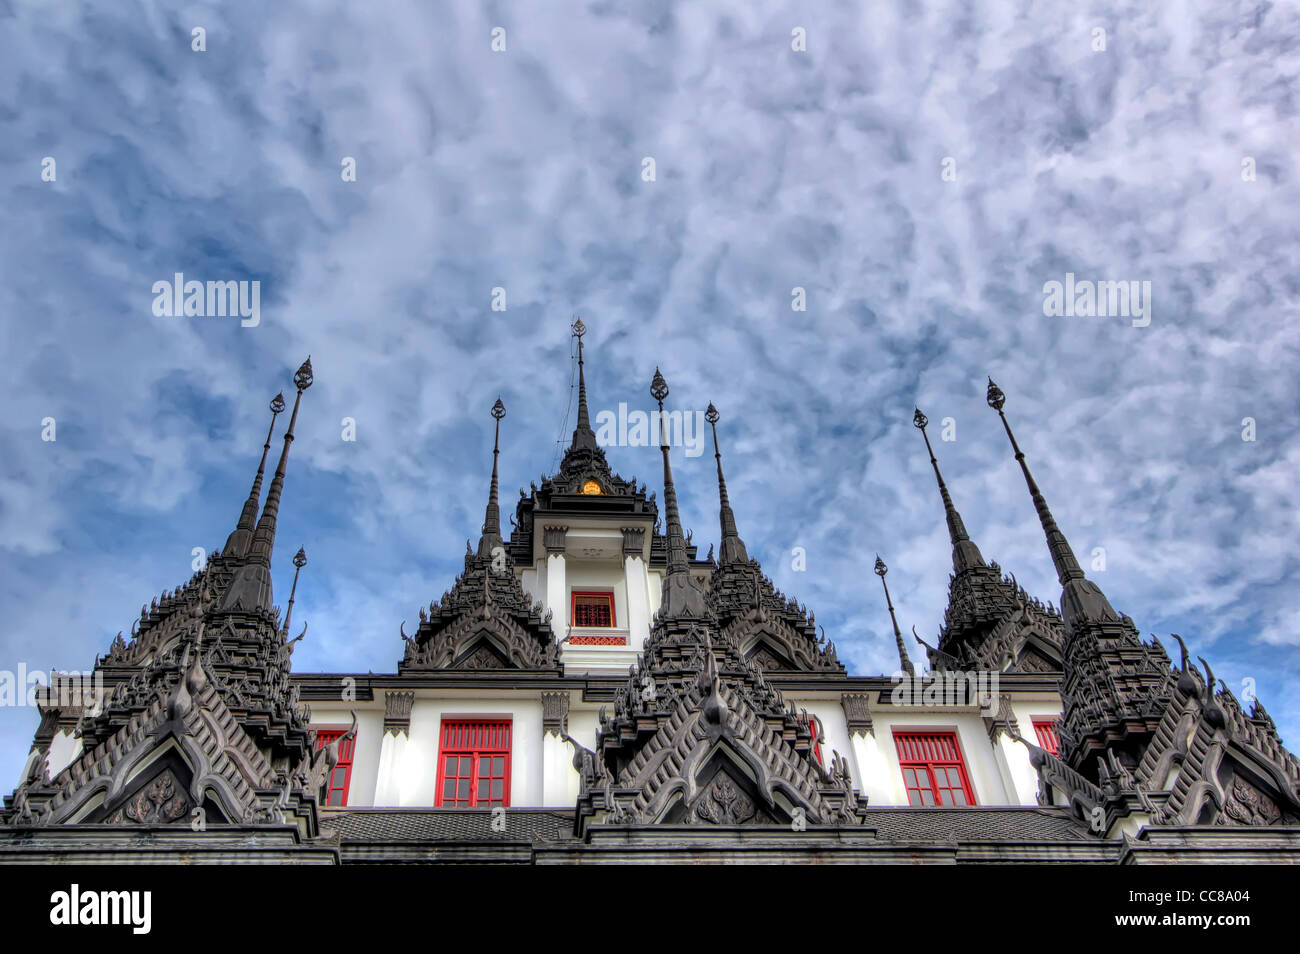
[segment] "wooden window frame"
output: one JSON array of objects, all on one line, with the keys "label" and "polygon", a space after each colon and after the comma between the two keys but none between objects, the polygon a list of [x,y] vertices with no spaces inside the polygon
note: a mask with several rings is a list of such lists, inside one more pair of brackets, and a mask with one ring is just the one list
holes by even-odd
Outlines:
[{"label": "wooden window frame", "polygon": [[[917,807],[974,807],[978,805],[965,763],[965,758],[958,733],[955,728],[945,729],[909,729],[893,728],[892,733],[909,806]],[[944,804],[942,793],[953,789],[951,784],[940,785],[936,769],[945,769],[943,782],[951,782],[946,770],[956,768],[966,805]],[[913,801],[913,792],[919,794],[927,790],[920,785],[908,785],[908,769],[919,780],[918,772],[923,769],[927,774],[930,783],[929,790],[934,800],[933,805]],[[950,739],[955,758],[942,758],[936,743],[942,744]],[[914,745],[923,746],[927,757],[916,758],[908,756]]]},{"label": "wooden window frame", "polygon": [[[340,743],[338,751],[338,761],[325,782],[325,797],[322,807],[346,807],[348,803],[351,774],[354,762],[356,737]],[[340,726],[315,726],[318,751],[347,733],[350,727]],[[331,804],[330,797],[334,791],[341,791],[341,802],[337,805]],[[342,787],[335,785],[336,775],[342,768],[344,773]]]},{"label": "wooden window frame", "polygon": [[[509,807],[511,792],[511,754],[513,738],[513,720],[511,716],[489,715],[463,715],[459,716],[444,716],[440,722],[435,799],[435,807],[464,808]],[[455,795],[449,801],[444,790],[447,779],[447,756],[470,759],[467,776],[459,775],[461,767],[458,761],[457,774],[452,779],[468,778],[469,783],[467,800]],[[481,771],[482,759],[491,759],[503,756],[503,774],[497,777],[489,761],[488,775],[484,776]],[[498,778],[502,780],[502,796],[498,799],[491,798],[491,782]],[[488,781],[489,789],[487,799],[481,802],[478,790],[480,781]],[[486,737],[466,740],[461,734],[467,731],[484,733]],[[501,733],[493,739],[492,732]]]},{"label": "wooden window frame", "polygon": [[1049,717],[1032,717],[1032,723],[1039,747],[1049,752],[1054,756],[1059,755],[1059,736],[1057,732],[1057,727],[1059,723],[1059,716]]}]

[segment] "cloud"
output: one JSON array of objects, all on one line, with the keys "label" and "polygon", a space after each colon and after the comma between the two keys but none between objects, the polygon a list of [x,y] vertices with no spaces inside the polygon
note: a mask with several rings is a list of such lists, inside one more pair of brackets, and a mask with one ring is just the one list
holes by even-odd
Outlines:
[{"label": "cloud", "polygon": [[[892,671],[894,649],[870,560],[885,555],[902,622],[932,637],[943,614],[949,555],[936,490],[910,416],[913,405],[955,421],[957,440],[935,447],[956,501],[981,549],[1044,600],[1060,593],[1022,480],[982,390],[990,373],[1008,393],[1007,411],[1059,522],[1086,564],[1099,546],[1108,558],[1097,582],[1145,631],[1178,632],[1234,686],[1252,676],[1286,738],[1300,738],[1300,706],[1285,689],[1300,673],[1293,581],[1296,573],[1297,233],[1290,143],[1297,141],[1295,11],[1242,5],[1192,11],[1107,4],[1084,13],[996,3],[807,11],[793,4],[704,8],[661,2],[633,10],[446,9],[395,1],[382,14],[339,2],[322,8],[192,5],[182,14],[132,2],[104,11],[13,2],[0,63],[0,168],[7,228],[0,231],[0,331],[6,344],[0,485],[0,659],[84,669],[155,593],[188,577],[192,547],[221,544],[237,515],[265,435],[266,403],[310,352],[318,381],[305,397],[284,501],[275,574],[283,601],[299,543],[309,551],[294,618],[311,621],[296,667],[391,671],[401,651],[397,625],[451,584],[465,537],[477,537],[490,464],[489,408],[499,392],[510,410],[502,432],[504,497],[552,467],[571,395],[567,325],[576,312],[588,323],[592,410],[644,406],[655,365],[668,376],[675,408],[719,407],[729,485],[742,535],[781,588],[810,606],[856,672]],[[152,317],[152,283],[179,271],[199,280],[261,280],[263,323]],[[1043,316],[1042,286],[1068,272],[1092,279],[1152,281],[1153,322]],[[709,455],[677,461],[684,519],[704,545],[718,533]],[[0,711],[0,774],[17,775],[35,722],[28,711]],[[611,448],[615,469],[659,485],[654,448]],[[40,181],[42,157],[57,158],[58,181]],[[507,28],[507,51],[491,52],[490,29]],[[206,27],[207,52],[190,50],[192,27]],[[59,422],[56,443],[40,440],[44,416]],[[790,49],[793,27],[807,29],[807,53]],[[1106,27],[1107,51],[1092,52],[1093,27]],[[807,312],[790,310],[794,287],[806,290]],[[807,550],[807,572],[792,569],[793,547]],[[357,182],[339,176],[347,156],[357,159]],[[356,420],[357,441],[341,441],[344,417]],[[1242,441],[1243,418],[1256,420],[1257,440]],[[641,180],[644,157],[655,158],[656,181]],[[508,310],[489,309],[499,286]]]}]

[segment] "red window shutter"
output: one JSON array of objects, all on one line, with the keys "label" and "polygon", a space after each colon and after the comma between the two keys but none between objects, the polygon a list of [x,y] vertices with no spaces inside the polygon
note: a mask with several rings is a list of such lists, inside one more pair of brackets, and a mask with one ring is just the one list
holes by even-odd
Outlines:
[{"label": "red window shutter", "polygon": [[822,731],[821,725],[816,716],[809,714],[806,719],[800,718],[808,727],[813,740],[813,753],[819,765],[824,765],[821,742],[819,741],[821,737]]},{"label": "red window shutter", "polygon": [[511,720],[498,720],[443,719],[441,728],[435,801],[436,807],[481,807],[509,805],[510,781]]},{"label": "red window shutter", "polygon": [[1039,746],[1054,755],[1059,755],[1059,741],[1056,730],[1056,722],[1053,720],[1035,721],[1033,723]]},{"label": "red window shutter", "polygon": [[939,806],[974,806],[976,802],[956,735],[952,732],[906,732],[895,731],[894,735],[900,763],[910,805],[930,807]]},{"label": "red window shutter", "polygon": [[[324,805],[336,807],[346,806],[354,755],[355,737],[342,741],[338,748],[338,761],[326,782],[324,790]],[[321,749],[343,736],[346,730],[340,729],[319,729],[317,733],[317,749]]]}]

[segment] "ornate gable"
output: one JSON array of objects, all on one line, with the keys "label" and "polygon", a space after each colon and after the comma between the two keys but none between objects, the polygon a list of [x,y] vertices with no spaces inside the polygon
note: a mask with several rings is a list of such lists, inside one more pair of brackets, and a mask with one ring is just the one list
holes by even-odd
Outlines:
[{"label": "ornate gable", "polygon": [[527,597],[509,559],[502,553],[486,558],[467,552],[464,572],[458,577],[451,591],[419,612],[421,622],[413,638],[401,632],[406,643],[405,657],[399,664],[399,672],[424,671],[436,669],[503,669],[560,671],[559,653],[550,623],[551,612]]},{"label": "ornate gable", "polygon": [[710,582],[708,602],[718,621],[722,637],[738,648],[742,655],[768,671],[793,671],[844,674],[845,668],[838,660],[833,642],[823,642],[818,638],[815,617],[794,600],[787,600],[764,574],[758,561],[750,560],[744,563],[729,563],[714,569]]}]

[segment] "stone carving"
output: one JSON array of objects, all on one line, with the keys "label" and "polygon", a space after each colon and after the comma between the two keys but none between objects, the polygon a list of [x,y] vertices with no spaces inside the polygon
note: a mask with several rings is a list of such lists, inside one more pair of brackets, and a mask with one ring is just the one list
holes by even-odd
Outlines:
[{"label": "stone carving", "polygon": [[403,733],[409,733],[409,728],[415,692],[389,691],[385,693],[385,711],[384,726],[385,734],[397,735]]},{"label": "stone carving", "polygon": [[171,769],[167,769],[107,818],[105,823],[113,825],[134,824],[168,824],[185,818],[189,814],[190,802],[184,790],[177,781]]},{"label": "stone carving", "polygon": [[1282,816],[1281,810],[1274,801],[1240,776],[1236,774],[1223,809],[1224,813],[1239,824],[1254,826],[1264,826],[1276,824]]},{"label": "stone carving", "polygon": [[742,825],[751,819],[756,813],[756,807],[752,799],[739,789],[729,776],[724,773],[718,775],[694,806],[693,817],[700,821],[718,825]]}]

